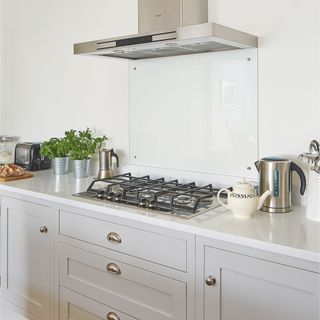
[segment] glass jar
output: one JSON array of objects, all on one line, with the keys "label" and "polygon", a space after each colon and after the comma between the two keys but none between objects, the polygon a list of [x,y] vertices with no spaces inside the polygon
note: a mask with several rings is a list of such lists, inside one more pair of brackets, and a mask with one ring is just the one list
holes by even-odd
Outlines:
[{"label": "glass jar", "polygon": [[0,164],[6,164],[13,163],[14,161],[14,157],[16,144],[20,141],[20,138],[19,137],[9,136],[0,136]]}]

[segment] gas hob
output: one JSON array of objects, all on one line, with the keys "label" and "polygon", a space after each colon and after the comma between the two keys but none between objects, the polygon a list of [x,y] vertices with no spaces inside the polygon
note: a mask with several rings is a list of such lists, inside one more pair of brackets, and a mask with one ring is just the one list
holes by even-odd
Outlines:
[{"label": "gas hob", "polygon": [[[127,204],[151,210],[155,210],[163,213],[181,217],[186,219],[193,217],[202,213],[220,206],[216,197],[219,189],[214,188],[211,184],[203,186],[197,186],[195,182],[187,183],[181,183],[177,180],[166,181],[164,178],[155,179],[151,179],[149,175],[138,177],[134,177],[129,173],[124,174],[105,179],[97,179],[93,181],[85,192],[74,194],[78,197],[103,202],[110,202]],[[222,197],[227,195],[222,193]]]}]

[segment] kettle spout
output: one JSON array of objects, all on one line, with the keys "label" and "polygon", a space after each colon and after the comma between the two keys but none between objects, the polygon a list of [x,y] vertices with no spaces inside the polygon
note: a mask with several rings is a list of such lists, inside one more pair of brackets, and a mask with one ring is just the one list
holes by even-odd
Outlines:
[{"label": "kettle spout", "polygon": [[261,161],[259,160],[254,163],[259,173],[260,169],[260,165]]},{"label": "kettle spout", "polygon": [[267,197],[271,195],[271,192],[268,190],[262,194],[259,199],[258,208],[256,209],[260,210],[262,207]]}]

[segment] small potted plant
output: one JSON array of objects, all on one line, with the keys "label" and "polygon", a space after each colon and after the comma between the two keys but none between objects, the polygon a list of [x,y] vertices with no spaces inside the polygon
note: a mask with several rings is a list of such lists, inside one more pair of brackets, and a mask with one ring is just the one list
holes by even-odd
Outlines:
[{"label": "small potted plant", "polygon": [[69,150],[68,141],[64,138],[52,138],[48,141],[44,142],[41,148],[41,154],[50,158],[52,163],[53,173],[56,175],[62,175],[68,173],[69,163]]},{"label": "small potted plant", "polygon": [[89,173],[90,163],[91,158],[95,153],[99,149],[102,147],[103,142],[107,140],[107,136],[98,137],[94,138],[90,129],[88,127],[85,131],[81,131],[71,130],[66,132],[65,135],[69,147],[71,159],[73,163],[73,173],[75,178],[80,178],[87,177]]}]

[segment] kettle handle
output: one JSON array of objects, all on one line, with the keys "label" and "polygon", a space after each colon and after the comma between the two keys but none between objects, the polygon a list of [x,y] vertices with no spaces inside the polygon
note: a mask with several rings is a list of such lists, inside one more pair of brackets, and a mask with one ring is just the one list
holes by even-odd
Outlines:
[{"label": "kettle handle", "polygon": [[226,191],[229,195],[229,190],[227,189],[223,189],[219,190],[219,191],[217,195],[217,199],[219,203],[220,204],[224,207],[228,209],[229,210],[231,210],[229,206],[224,203],[220,200],[220,194],[224,191]]},{"label": "kettle handle", "polygon": [[117,154],[115,153],[113,149],[112,150],[112,157],[115,157],[116,159],[117,164],[117,168],[119,168],[119,158]]},{"label": "kettle handle", "polygon": [[306,179],[305,175],[303,171],[298,165],[293,162],[292,162],[290,166],[290,170],[293,171],[297,171],[295,172],[299,175],[301,183],[300,192],[301,195],[304,195],[306,188]]},{"label": "kettle handle", "polygon": [[255,162],[254,163],[258,172],[260,171],[261,160],[259,160]]}]

